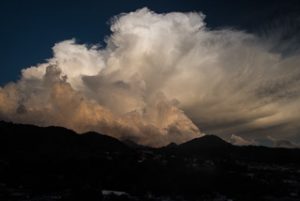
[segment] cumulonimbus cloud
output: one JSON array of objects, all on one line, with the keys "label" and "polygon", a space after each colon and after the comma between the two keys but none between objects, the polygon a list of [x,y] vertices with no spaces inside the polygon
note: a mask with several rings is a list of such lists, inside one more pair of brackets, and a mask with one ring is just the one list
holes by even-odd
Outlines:
[{"label": "cumulonimbus cloud", "polygon": [[173,142],[179,143],[200,136],[205,132],[217,134],[229,138],[233,132],[241,136],[247,135],[248,139],[262,136],[285,137],[293,138],[299,134],[300,106],[300,59],[299,54],[284,55],[278,51],[274,51],[271,40],[263,40],[259,37],[242,31],[227,29],[209,30],[204,21],[205,16],[200,13],[181,13],[177,12],[158,14],[144,8],[133,12],[119,15],[112,19],[111,29],[112,33],[106,40],[106,47],[90,46],[78,44],[72,39],[55,44],[53,48],[54,56],[45,63],[24,69],[20,80],[15,83],[10,83],[0,88],[0,118],[4,120],[41,125],[53,125],[64,126],[82,132],[93,130],[111,135],[123,139],[130,139],[143,144],[154,146],[161,146]]}]

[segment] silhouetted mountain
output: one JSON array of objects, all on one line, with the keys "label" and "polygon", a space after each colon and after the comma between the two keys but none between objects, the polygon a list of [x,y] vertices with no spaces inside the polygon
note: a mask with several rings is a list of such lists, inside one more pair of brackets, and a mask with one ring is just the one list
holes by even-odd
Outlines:
[{"label": "silhouetted mountain", "polygon": [[196,138],[190,141],[184,143],[178,146],[177,151],[186,154],[193,154],[191,155],[198,154],[219,154],[230,149],[233,145],[216,136],[212,135],[205,135],[205,136],[198,138]]},{"label": "silhouetted mountain", "polygon": [[95,132],[86,132],[88,133],[81,134],[79,139],[81,143],[82,143],[92,151],[104,151],[115,152],[113,151],[122,152],[127,152],[131,150],[125,145],[125,144],[114,138],[109,136],[100,134]]},{"label": "silhouetted mountain", "polygon": [[174,149],[178,148],[178,145],[177,144],[172,142],[173,143],[171,143],[166,146],[161,148],[162,149]]},{"label": "silhouetted mountain", "polygon": [[79,135],[71,130],[60,127],[44,127],[46,128],[35,126],[0,122],[0,149],[11,157],[13,156],[33,158],[38,157],[53,157],[62,158],[66,157],[75,158],[79,156],[86,157],[93,156],[97,153],[114,152],[131,153],[132,150],[116,139],[108,136],[93,132],[89,132],[84,134]]},{"label": "silhouetted mountain", "polygon": [[202,137],[196,138],[189,141],[180,145],[182,147],[186,147],[197,146],[201,145],[202,147],[209,148],[213,148],[224,147],[230,145],[232,145],[231,144],[225,141],[219,137],[218,137],[214,135],[205,135]]},{"label": "silhouetted mountain", "polygon": [[127,139],[124,140],[122,140],[122,144],[123,143],[127,146],[133,149],[141,150],[144,149],[153,149],[150,147],[138,144],[135,142],[131,140]]},{"label": "silhouetted mountain", "polygon": [[172,143],[162,148],[151,148],[139,145],[130,141],[122,142],[112,137],[92,132],[79,135],[68,129],[57,127],[41,127],[0,122],[0,200],[39,200],[43,201],[54,200],[72,201],[86,198],[86,201],[101,200],[101,189],[108,189],[127,192],[120,195],[103,195],[106,200],[133,200],[138,201],[165,200],[167,195],[169,200],[273,200],[278,199],[298,200],[300,196],[300,149],[271,148],[255,146],[234,146],[218,137],[211,135],[206,135],[178,145]]}]

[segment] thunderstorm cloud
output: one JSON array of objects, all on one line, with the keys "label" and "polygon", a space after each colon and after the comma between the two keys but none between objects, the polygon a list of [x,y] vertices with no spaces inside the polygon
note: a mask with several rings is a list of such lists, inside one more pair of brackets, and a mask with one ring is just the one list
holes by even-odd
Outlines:
[{"label": "thunderstorm cloud", "polygon": [[201,13],[183,13],[177,12],[158,14],[145,8],[133,12],[121,14],[111,20],[111,35],[106,38],[106,47],[79,44],[73,39],[56,43],[53,48],[53,58],[48,59],[47,62],[23,69],[20,81],[9,83],[0,88],[0,119],[13,122],[34,124],[42,126],[55,125],[73,129],[80,133],[92,130],[110,135],[122,139],[130,139],[142,144],[154,146],[162,146],[171,142],[180,143],[208,133],[216,134],[239,144],[251,144],[255,139],[270,136],[275,139],[296,139],[300,130],[300,55],[296,52],[287,54],[275,49],[273,44],[278,44],[271,37],[267,39],[243,31],[226,28],[213,30],[208,28],[204,21],[205,16]]}]

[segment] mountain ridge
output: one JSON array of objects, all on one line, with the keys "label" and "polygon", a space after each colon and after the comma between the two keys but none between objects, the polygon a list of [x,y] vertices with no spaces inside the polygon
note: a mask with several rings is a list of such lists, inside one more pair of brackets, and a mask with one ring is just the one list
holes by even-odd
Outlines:
[{"label": "mountain ridge", "polygon": [[[138,148],[140,149],[145,148],[153,148],[144,145],[138,144],[133,141],[129,140],[120,140],[109,135],[100,133],[94,131],[90,131],[82,133],[78,133],[70,129],[64,127],[56,126],[39,126],[28,124],[22,124],[3,121],[0,121],[0,128],[2,133],[6,133],[5,129],[11,129],[10,132],[17,131],[14,129],[21,129],[23,132],[22,128],[30,130],[39,130],[41,133],[43,130],[43,135],[50,135],[56,137],[60,134],[65,135],[65,137],[74,135],[81,136],[81,138],[89,138],[100,139],[105,140],[103,139],[114,141],[117,143],[121,143],[126,146],[133,149]],[[268,147],[261,145],[235,145],[228,142],[221,138],[216,135],[208,134],[203,136],[195,138],[180,144],[176,144],[172,142],[166,146],[155,148],[156,149],[160,149],[170,147],[193,147],[196,143],[198,147],[200,144],[203,149],[226,147],[234,146],[237,147],[260,147],[268,149],[300,149],[296,147],[291,148],[281,147]],[[23,135],[31,136],[32,132],[28,132]],[[33,132],[37,137],[39,137],[36,132]]]}]

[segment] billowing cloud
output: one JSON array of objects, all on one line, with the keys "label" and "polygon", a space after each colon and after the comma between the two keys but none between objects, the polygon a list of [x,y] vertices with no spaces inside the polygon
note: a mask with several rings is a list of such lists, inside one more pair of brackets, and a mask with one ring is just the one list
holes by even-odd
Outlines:
[{"label": "billowing cloud", "polygon": [[230,137],[230,138],[229,142],[235,145],[243,146],[250,145],[255,145],[258,143],[256,142],[252,139],[253,140],[247,140],[237,135],[232,134]]},{"label": "billowing cloud", "polygon": [[133,12],[119,15],[112,19],[111,29],[112,33],[106,40],[106,47],[90,46],[78,44],[73,39],[57,43],[53,48],[54,56],[45,63],[24,69],[20,80],[15,83],[10,83],[0,88],[0,119],[40,125],[55,125],[64,126],[82,132],[93,130],[111,135],[122,139],[129,138],[143,144],[160,146],[173,142],[179,143],[200,136],[205,132],[217,134],[229,139],[232,133],[251,140],[266,134],[282,138],[294,138],[299,135],[300,105],[300,58],[298,53],[284,54],[278,50],[274,49],[272,37],[267,40],[242,31],[227,29],[209,30],[204,21],[205,16],[200,13],[181,13],[177,12],[162,14],[158,14],[144,8]]}]

